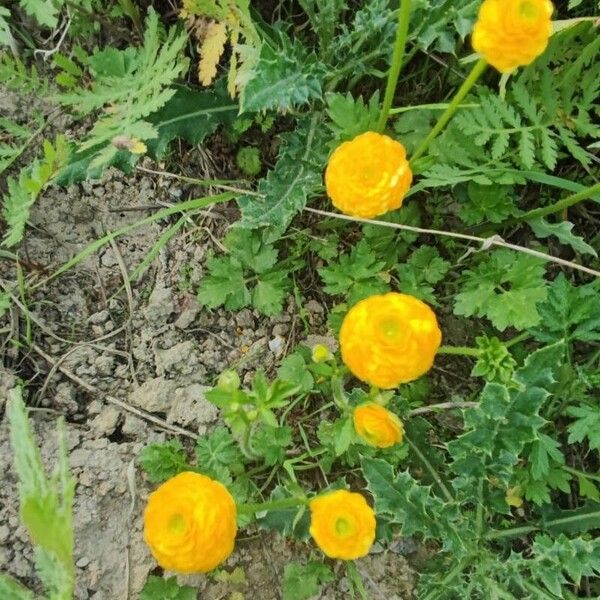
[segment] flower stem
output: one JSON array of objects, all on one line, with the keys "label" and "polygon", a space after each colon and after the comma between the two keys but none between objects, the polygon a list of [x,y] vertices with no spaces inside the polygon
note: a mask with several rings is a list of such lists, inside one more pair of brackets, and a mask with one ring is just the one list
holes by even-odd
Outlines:
[{"label": "flower stem", "polygon": [[433,140],[439,135],[453,116],[468,93],[487,67],[487,63],[484,59],[480,59],[474,66],[471,72],[454,96],[448,107],[440,117],[434,127],[417,149],[413,155],[410,161],[412,163],[424,154]]},{"label": "flower stem", "polygon": [[299,506],[306,505],[309,501],[305,498],[285,498],[262,503],[246,504],[238,504],[237,507],[238,512],[243,513],[253,513],[272,510],[282,510]]},{"label": "flower stem", "polygon": [[562,211],[582,201],[591,197],[600,192],[600,183],[595,184],[565,198],[551,205],[534,209],[503,223],[502,226],[512,225],[521,222],[542,217]]},{"label": "flower stem", "polygon": [[388,75],[383,104],[377,127],[380,132],[384,131],[392,105],[399,76],[403,63],[407,38],[411,6],[411,0],[400,0],[400,6],[398,16],[398,24],[392,62]]},{"label": "flower stem", "polygon": [[466,356],[479,357],[481,353],[480,349],[462,346],[441,346],[438,350],[438,354],[455,355],[462,355]]}]

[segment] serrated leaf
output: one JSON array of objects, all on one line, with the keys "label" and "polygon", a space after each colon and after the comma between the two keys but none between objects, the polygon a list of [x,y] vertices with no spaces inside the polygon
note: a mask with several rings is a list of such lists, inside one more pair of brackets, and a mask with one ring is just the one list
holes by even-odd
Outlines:
[{"label": "serrated leaf", "polygon": [[511,326],[521,330],[538,324],[540,320],[539,313],[534,307],[537,303],[546,299],[547,293],[544,277],[544,263],[535,257],[502,249],[494,252],[490,255],[472,271],[466,271],[463,275],[462,291],[456,295],[454,311],[457,315],[488,317],[497,329],[502,331]]},{"label": "serrated leaf", "polygon": [[445,502],[433,495],[430,488],[417,483],[408,472],[395,473],[387,461],[380,459],[364,458],[361,463],[363,471],[368,487],[375,499],[375,508],[377,513],[383,513],[401,525],[405,536],[420,534],[425,537],[441,540],[445,548],[459,551],[468,540],[462,539],[456,527],[459,517],[456,505]]},{"label": "serrated leaf", "polygon": [[325,283],[323,290],[327,293],[333,295],[342,295],[346,298],[349,305],[353,305],[360,300],[371,295],[389,291],[389,287],[380,275],[385,266],[385,262],[378,260],[377,256],[370,248],[366,240],[362,240],[354,246],[349,254],[341,255],[336,263],[331,263],[317,271]]},{"label": "serrated leaf", "polygon": [[265,41],[261,47],[259,60],[254,68],[253,76],[247,84],[242,94],[240,112],[256,112],[272,109],[285,111],[306,103],[310,100],[322,98],[321,79],[326,72],[325,67],[317,61],[316,56],[308,51],[298,40],[292,41],[280,32],[280,47],[274,48]]},{"label": "serrated leaf", "polygon": [[241,227],[253,229],[269,226],[272,238],[277,239],[285,230],[295,215],[305,207],[309,196],[315,193],[322,185],[322,169],[325,159],[324,152],[327,138],[326,131],[321,127],[318,116],[300,122],[293,133],[284,135],[281,151],[276,166],[259,182],[258,191],[261,197],[251,196],[242,196],[238,200],[242,213]]},{"label": "serrated leaf", "polygon": [[540,325],[531,331],[536,339],[545,342],[552,342],[562,339],[569,341],[592,341],[600,337],[600,293],[596,284],[573,286],[561,272],[549,288],[548,296],[546,301],[538,305],[538,310],[541,317]]},{"label": "serrated leaf", "polygon": [[195,450],[198,470],[205,474],[221,479],[224,471],[238,473],[243,470],[244,458],[235,439],[226,427],[221,426],[208,433],[198,438]]},{"label": "serrated leaf", "polygon": [[200,303],[210,308],[216,308],[222,305],[229,310],[238,310],[249,305],[251,301],[251,295],[246,285],[242,266],[236,258],[232,257],[221,258],[211,257],[206,262],[210,275],[203,277],[198,290],[198,299]]},{"label": "serrated leaf", "polygon": [[582,237],[574,235],[573,230],[574,224],[567,221],[562,221],[555,223],[549,223],[544,217],[528,220],[528,224],[538,238],[546,238],[552,235],[556,237],[562,244],[571,246],[577,252],[584,254],[590,254],[596,257],[598,256],[596,251],[592,246],[585,242]]},{"label": "serrated leaf", "polygon": [[208,90],[204,91],[180,87],[176,92],[165,104],[161,109],[149,115],[147,119],[156,129],[158,133],[157,137],[147,142],[148,150],[151,155],[159,159],[163,157],[171,141],[176,138],[181,138],[193,145],[200,143],[220,125],[233,123],[237,115],[238,105],[229,98],[222,82],[218,82]]},{"label": "serrated leaf", "polygon": [[164,579],[150,574],[140,594],[140,600],[196,600],[198,591],[193,587],[189,586],[180,586],[177,582],[177,577],[171,577]]},{"label": "serrated leaf", "polygon": [[190,469],[186,455],[181,444],[177,438],[166,442],[150,444],[143,449],[138,460],[143,470],[145,471],[149,481],[153,483],[160,483],[182,472]]},{"label": "serrated leaf", "polygon": [[311,561],[306,564],[293,562],[285,566],[282,592],[283,594],[283,600],[307,600],[315,596],[319,593],[321,586],[334,580],[333,574],[330,568],[325,564],[315,561]]},{"label": "serrated leaf", "polygon": [[551,462],[559,464],[564,464],[564,457],[560,449],[560,444],[545,434],[539,434],[539,437],[532,443],[529,455],[531,473],[534,479],[543,479],[549,473]]},{"label": "serrated leaf", "polygon": [[277,427],[264,426],[254,432],[251,438],[251,444],[252,448],[259,456],[263,458],[266,465],[271,466],[282,462],[285,456],[285,449],[292,443],[292,432],[289,426]]},{"label": "serrated leaf", "polygon": [[312,390],[314,385],[314,379],[312,375],[309,371],[304,357],[297,351],[284,358],[279,367],[277,372],[280,379],[291,383],[300,385],[300,392],[308,392]]},{"label": "serrated leaf", "polygon": [[598,406],[583,405],[568,407],[566,411],[568,415],[576,419],[568,427],[569,435],[568,442],[571,444],[581,442],[587,438],[590,448],[594,450],[600,450],[600,411]]},{"label": "serrated leaf", "polygon": [[344,141],[350,140],[362,133],[375,130],[379,117],[379,92],[374,94],[366,104],[361,96],[356,100],[349,91],[345,96],[338,93],[326,93],[327,115],[331,121],[328,125],[333,133],[335,146]]}]

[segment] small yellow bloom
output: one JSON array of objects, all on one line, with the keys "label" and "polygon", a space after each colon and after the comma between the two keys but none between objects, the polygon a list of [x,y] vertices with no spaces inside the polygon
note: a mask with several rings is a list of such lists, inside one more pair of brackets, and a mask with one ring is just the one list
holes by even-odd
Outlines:
[{"label": "small yellow bloom", "polygon": [[310,534],[321,549],[328,557],[346,560],[354,560],[367,555],[375,539],[376,520],[374,512],[361,494],[341,490],[337,490],[317,497],[310,502],[311,519]]},{"label": "small yellow bloom", "polygon": [[326,362],[330,360],[333,356],[330,350],[325,345],[321,344],[316,344],[312,349],[312,358],[313,362],[318,363]]},{"label": "small yellow bloom", "polygon": [[508,73],[519,67],[528,65],[544,52],[552,32],[551,18],[553,11],[553,6],[550,0],[485,0],[481,6],[472,36],[472,47],[489,63],[502,73]]},{"label": "small yellow bloom", "polygon": [[408,163],[404,146],[388,136],[373,132],[366,132],[347,142],[342,143],[331,155],[325,173],[325,181],[327,192],[335,207],[345,214],[366,218],[373,218],[400,207],[412,181],[412,172]]},{"label": "small yellow bloom", "polygon": [[430,307],[420,300],[409,295],[392,292],[385,294],[372,296],[356,304],[345,316],[340,332],[340,341],[342,360],[358,379],[383,389],[396,388],[399,384],[412,381],[423,375],[432,367],[435,355],[441,342],[441,333],[435,314]]},{"label": "small yellow bloom", "polygon": [[353,412],[353,422],[357,434],[369,444],[376,447],[383,448],[387,448],[402,442],[404,431],[402,422],[396,415],[380,405],[373,402],[369,402],[356,407]]},{"label": "small yellow bloom", "polygon": [[201,573],[211,571],[229,557],[233,550],[237,530],[236,519],[236,505],[228,490],[220,483],[205,476],[194,472],[184,472],[165,482],[150,495],[144,515],[144,538],[157,562],[165,569],[183,573]]}]

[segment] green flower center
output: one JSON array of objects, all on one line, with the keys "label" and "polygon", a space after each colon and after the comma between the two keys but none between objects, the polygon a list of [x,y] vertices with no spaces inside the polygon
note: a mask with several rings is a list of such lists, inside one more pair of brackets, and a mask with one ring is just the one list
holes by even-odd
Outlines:
[{"label": "green flower center", "polygon": [[339,517],[335,523],[335,530],[338,535],[342,537],[348,536],[352,533],[353,529],[352,525],[347,519],[343,517]]},{"label": "green flower center", "polygon": [[394,343],[398,342],[403,337],[404,333],[404,328],[401,323],[394,319],[386,319],[381,321],[380,326],[380,330],[383,335],[389,342]]},{"label": "green flower center", "polygon": [[538,15],[538,11],[535,3],[530,0],[525,0],[520,3],[519,7],[519,11],[521,16],[527,19],[535,19]]},{"label": "green flower center", "polygon": [[167,526],[170,533],[177,535],[181,534],[185,531],[186,527],[186,521],[184,517],[180,514],[174,514],[170,519]]}]

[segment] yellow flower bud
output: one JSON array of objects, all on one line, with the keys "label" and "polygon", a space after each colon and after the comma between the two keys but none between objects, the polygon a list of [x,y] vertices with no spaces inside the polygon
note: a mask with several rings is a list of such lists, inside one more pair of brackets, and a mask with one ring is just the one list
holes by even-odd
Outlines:
[{"label": "yellow flower bud", "polygon": [[318,363],[326,362],[330,360],[333,356],[330,350],[325,345],[321,344],[316,344],[312,349],[312,358],[313,362]]},{"label": "yellow flower bud", "polygon": [[397,416],[382,406],[373,402],[369,402],[356,407],[353,412],[353,421],[356,433],[370,445],[381,448],[386,448],[402,442],[404,433],[403,424]]}]

